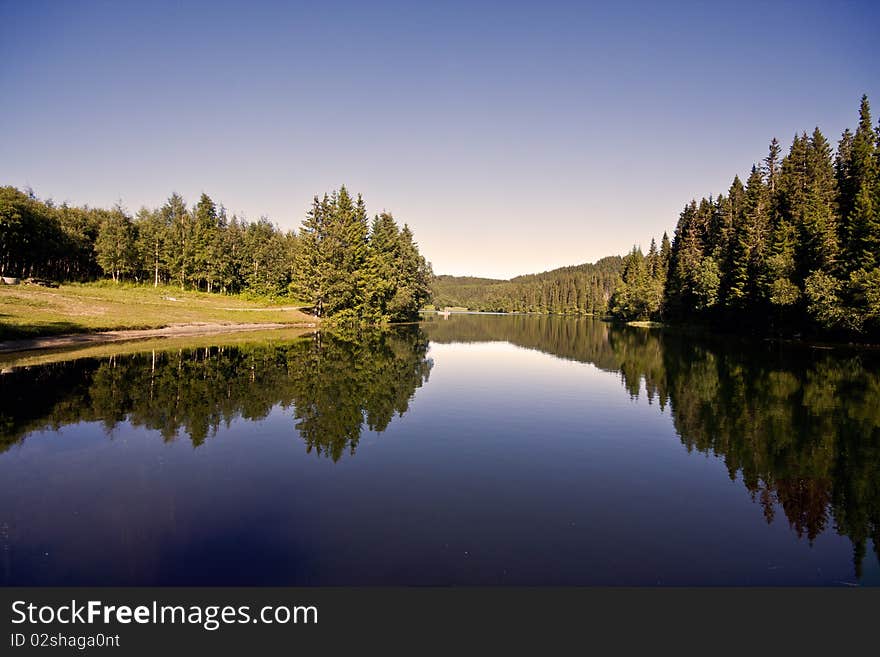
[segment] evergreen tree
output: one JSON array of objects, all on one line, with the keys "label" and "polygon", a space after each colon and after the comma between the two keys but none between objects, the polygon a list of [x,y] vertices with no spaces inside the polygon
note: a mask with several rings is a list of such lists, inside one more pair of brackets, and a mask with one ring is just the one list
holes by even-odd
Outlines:
[{"label": "evergreen tree", "polygon": [[412,233],[408,225],[404,224],[399,234],[399,276],[397,289],[394,296],[388,304],[388,310],[391,316],[398,319],[410,319],[416,316],[418,310],[431,299],[431,282],[433,275],[430,265],[419,252]]},{"label": "evergreen tree", "polygon": [[680,215],[672,245],[666,282],[664,313],[670,320],[696,316],[726,320],[735,314],[756,325],[771,326],[784,319],[783,326],[880,335],[877,318],[880,291],[880,131],[873,130],[867,98],[862,97],[857,131],[844,130],[836,154],[818,127],[810,134],[796,133],[788,154],[779,162],[780,146],[774,138],[761,170],[754,166],[745,187],[736,177],[727,195],[690,203]]},{"label": "evergreen tree", "polygon": [[808,303],[807,308],[809,317],[821,328],[830,331],[845,327],[848,319],[848,313],[842,299],[843,283],[832,275],[822,270],[817,270],[808,276],[805,282],[805,295]]},{"label": "evergreen tree", "polygon": [[738,238],[740,225],[744,219],[745,197],[745,188],[738,175],[733,180],[729,189],[726,203],[723,209],[725,214],[723,226],[724,235],[723,248],[717,255],[718,260],[721,264],[721,279],[719,289],[719,301],[723,306],[728,307],[734,306],[739,300],[738,294],[732,294],[731,290],[734,285],[733,277],[737,270],[735,266],[735,260],[740,254]]},{"label": "evergreen tree", "polygon": [[756,305],[760,300],[766,269],[766,258],[771,230],[768,193],[761,174],[757,167],[753,167],[745,189],[742,217],[735,229],[731,267],[729,298],[731,306],[741,309]]},{"label": "evergreen tree", "polygon": [[856,197],[849,223],[850,230],[849,241],[850,263],[853,269],[858,269],[869,271],[880,265],[880,213],[875,203],[875,193],[869,180],[865,180],[862,185]]},{"label": "evergreen tree", "polygon": [[401,257],[401,242],[398,228],[391,214],[384,212],[374,218],[370,232],[368,253],[364,271],[363,285],[367,293],[365,301],[366,307],[366,315],[379,321],[389,319],[389,305],[396,294],[399,283],[399,264]]},{"label": "evergreen tree", "polygon": [[768,189],[771,198],[775,198],[777,191],[777,183],[780,171],[779,157],[781,150],[778,140],[774,137],[771,141],[768,155],[764,161],[764,171]]},{"label": "evergreen tree", "polygon": [[774,210],[770,223],[770,235],[766,263],[766,272],[761,281],[763,295],[777,310],[795,305],[801,296],[799,273],[796,260],[799,232],[803,232],[807,210],[809,140],[805,134],[795,135],[788,155],[783,159],[778,178],[778,185],[775,203],[771,194],[771,206]]},{"label": "evergreen tree", "polygon": [[246,268],[245,263],[244,228],[237,216],[233,215],[217,246],[224,254],[219,272],[219,281],[222,292],[239,292],[245,287],[245,281],[242,273]]},{"label": "evergreen tree", "polygon": [[796,273],[796,261],[797,229],[786,219],[781,219],[774,229],[773,236],[767,260],[767,273],[765,281],[766,286],[765,295],[772,305],[779,307],[793,306],[801,299],[801,289],[795,281]]},{"label": "evergreen tree", "polygon": [[699,240],[697,222],[697,206],[694,200],[683,209],[679,218],[672,244],[670,262],[664,303],[671,316],[678,318],[685,316],[695,307],[695,295],[693,283],[693,274],[698,270],[702,257],[702,246]]},{"label": "evergreen tree", "polygon": [[430,299],[433,275],[428,264],[420,253],[408,225],[399,231],[391,213],[381,213],[368,228],[366,205],[360,195],[354,201],[344,186],[321,201],[316,198],[300,232],[291,289],[299,298],[312,304],[317,315],[332,317],[337,322],[354,323],[393,321],[413,318],[421,307]]},{"label": "evergreen tree", "polygon": [[833,271],[838,266],[840,248],[838,236],[840,222],[837,212],[837,188],[830,145],[817,126],[810,138],[806,159],[806,187],[802,211],[799,222],[799,242],[798,255],[800,280],[804,279],[811,273],[818,270]]},{"label": "evergreen tree", "polygon": [[845,239],[848,231],[846,223],[852,210],[855,194],[853,189],[852,164],[853,133],[847,128],[843,132],[838,143],[835,159],[835,175],[838,191],[838,209],[841,222],[839,238],[841,243],[845,243]]},{"label": "evergreen tree", "polygon": [[[627,321],[655,319],[659,317],[662,299],[662,288],[659,267],[652,266],[651,251],[648,257],[644,256],[639,248],[634,247],[624,260],[621,280],[611,299],[610,305],[612,314]],[[651,240],[654,253],[653,260],[657,260],[656,244]]]},{"label": "evergreen tree", "polygon": [[646,258],[646,262],[648,274],[651,278],[655,278],[658,276],[660,268],[659,255],[656,244],[656,240],[652,238]]},{"label": "evergreen tree", "polygon": [[329,197],[325,194],[323,198],[314,197],[312,206],[300,229],[300,248],[298,252],[295,267],[295,276],[291,284],[291,290],[299,300],[309,303],[317,317],[322,317],[326,314],[329,292],[329,280],[331,264],[329,256],[328,238],[331,206]]},{"label": "evergreen tree", "polygon": [[668,276],[668,272],[671,259],[671,253],[672,249],[668,234],[664,231],[661,241],[660,251],[659,253],[660,267],[658,273],[658,278],[663,280],[665,288],[665,282]]},{"label": "evergreen tree", "polygon": [[322,244],[328,264],[327,277],[327,296],[325,304],[328,315],[336,316],[340,320],[359,321],[362,309],[359,281],[363,275],[362,271],[366,260],[368,228],[366,213],[361,199],[356,203],[343,185],[339,191],[332,194],[330,202],[326,234]]},{"label": "evergreen tree", "polygon": [[226,209],[221,205],[217,211],[213,230],[209,231],[206,239],[202,240],[205,251],[205,273],[207,277],[207,291],[212,292],[218,289],[224,290],[229,287],[226,281],[226,273],[233,256],[232,251],[226,248],[227,236],[229,229],[229,224],[226,213]]},{"label": "evergreen tree", "polygon": [[872,262],[875,256],[871,252],[872,231],[875,225],[873,198],[877,181],[876,137],[871,124],[870,108],[867,97],[863,96],[861,101],[859,125],[852,140],[847,177],[842,195],[841,206],[850,210],[844,221],[845,239],[848,265],[851,272]]},{"label": "evergreen tree", "polygon": [[[808,183],[807,165],[809,144],[806,134],[794,136],[789,154],[783,160],[779,178],[778,201],[778,214],[786,218],[790,224],[801,225],[805,211]],[[775,216],[774,220],[779,221],[779,216]]]},{"label": "evergreen tree", "polygon": [[212,199],[207,194],[202,193],[199,201],[193,211],[192,244],[192,268],[188,276],[189,280],[196,289],[201,289],[201,284],[205,284],[206,290],[210,292],[213,284],[214,254],[212,247],[216,240],[216,235],[218,228],[217,209]]}]

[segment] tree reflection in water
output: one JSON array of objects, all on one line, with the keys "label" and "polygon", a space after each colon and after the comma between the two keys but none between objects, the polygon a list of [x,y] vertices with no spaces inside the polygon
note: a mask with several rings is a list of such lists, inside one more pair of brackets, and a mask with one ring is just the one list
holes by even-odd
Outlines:
[{"label": "tree reflection in water", "polygon": [[770,523],[780,508],[797,535],[811,541],[830,528],[853,541],[856,572],[859,576],[868,538],[880,559],[880,352],[832,350],[696,336],[676,331],[619,326],[590,319],[575,319],[547,316],[490,316],[468,315],[445,321],[429,316],[423,326],[432,342],[457,342],[501,340],[563,358],[589,363],[605,371],[619,373],[624,388],[635,398],[644,391],[649,401],[668,406],[677,432],[686,449],[720,456],[733,480],[738,474]]},{"label": "tree reflection in water", "polygon": [[796,534],[811,542],[826,530],[851,538],[858,575],[870,539],[878,551],[880,540],[880,354],[868,351],[835,351],[714,339],[675,332],[616,326],[586,318],[468,315],[442,320],[430,315],[422,325],[344,336],[321,332],[297,341],[144,353],[100,359],[82,359],[7,371],[0,379],[0,451],[24,439],[31,431],[85,421],[102,421],[109,431],[122,421],[157,431],[166,441],[185,434],[197,447],[235,418],[262,419],[277,405],[290,410],[307,450],[338,460],[345,454],[354,454],[363,428],[383,432],[395,416],[405,414],[415,390],[427,381],[432,364],[427,355],[429,342],[503,341],[616,373],[630,397],[645,396],[668,411],[684,448],[722,457],[731,478],[739,477],[771,523],[781,510]]},{"label": "tree reflection in water", "polygon": [[2,377],[3,393],[0,397],[0,446],[4,448],[23,439],[31,431],[86,421],[101,421],[109,432],[123,420],[159,432],[166,441],[185,433],[196,447],[237,417],[252,420],[264,419],[276,405],[292,409],[296,426],[308,450],[338,460],[345,452],[354,453],[364,424],[372,431],[384,431],[395,415],[404,415],[415,390],[428,380],[432,362],[426,358],[428,342],[419,328],[410,326],[388,331],[375,331],[347,337],[320,332],[293,342],[148,352],[102,359],[81,359],[13,370]]}]

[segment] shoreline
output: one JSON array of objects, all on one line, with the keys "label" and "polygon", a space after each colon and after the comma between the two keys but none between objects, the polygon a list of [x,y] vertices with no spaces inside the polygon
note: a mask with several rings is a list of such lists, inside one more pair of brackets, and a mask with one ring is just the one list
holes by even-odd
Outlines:
[{"label": "shoreline", "polygon": [[318,323],[252,323],[193,322],[171,324],[160,328],[144,329],[132,329],[62,334],[39,337],[22,338],[0,341],[0,353],[4,354],[28,351],[95,345],[118,342],[158,338],[193,337],[290,328],[295,329],[315,328]]}]

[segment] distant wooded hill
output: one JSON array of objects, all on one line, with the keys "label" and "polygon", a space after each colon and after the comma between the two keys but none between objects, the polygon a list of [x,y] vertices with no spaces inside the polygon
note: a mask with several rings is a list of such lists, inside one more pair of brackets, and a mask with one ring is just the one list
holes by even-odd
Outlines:
[{"label": "distant wooded hill", "polygon": [[438,307],[465,307],[471,310],[499,312],[529,312],[563,314],[599,314],[607,312],[609,300],[620,280],[623,264],[622,257],[612,256],[601,259],[597,262],[565,267],[542,273],[518,276],[509,280],[441,275],[435,278],[432,285],[434,304]]}]

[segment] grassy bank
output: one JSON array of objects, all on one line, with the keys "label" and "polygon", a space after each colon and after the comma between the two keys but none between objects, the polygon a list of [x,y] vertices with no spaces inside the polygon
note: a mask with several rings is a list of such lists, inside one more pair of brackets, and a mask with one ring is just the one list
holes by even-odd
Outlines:
[{"label": "grassy bank", "polygon": [[239,297],[195,292],[183,292],[178,288],[95,283],[66,285],[54,289],[23,285],[13,286],[0,285],[0,340],[114,330],[159,328],[175,324],[206,323],[271,323],[292,324],[315,323],[315,318],[304,313],[291,303],[287,305]]}]

